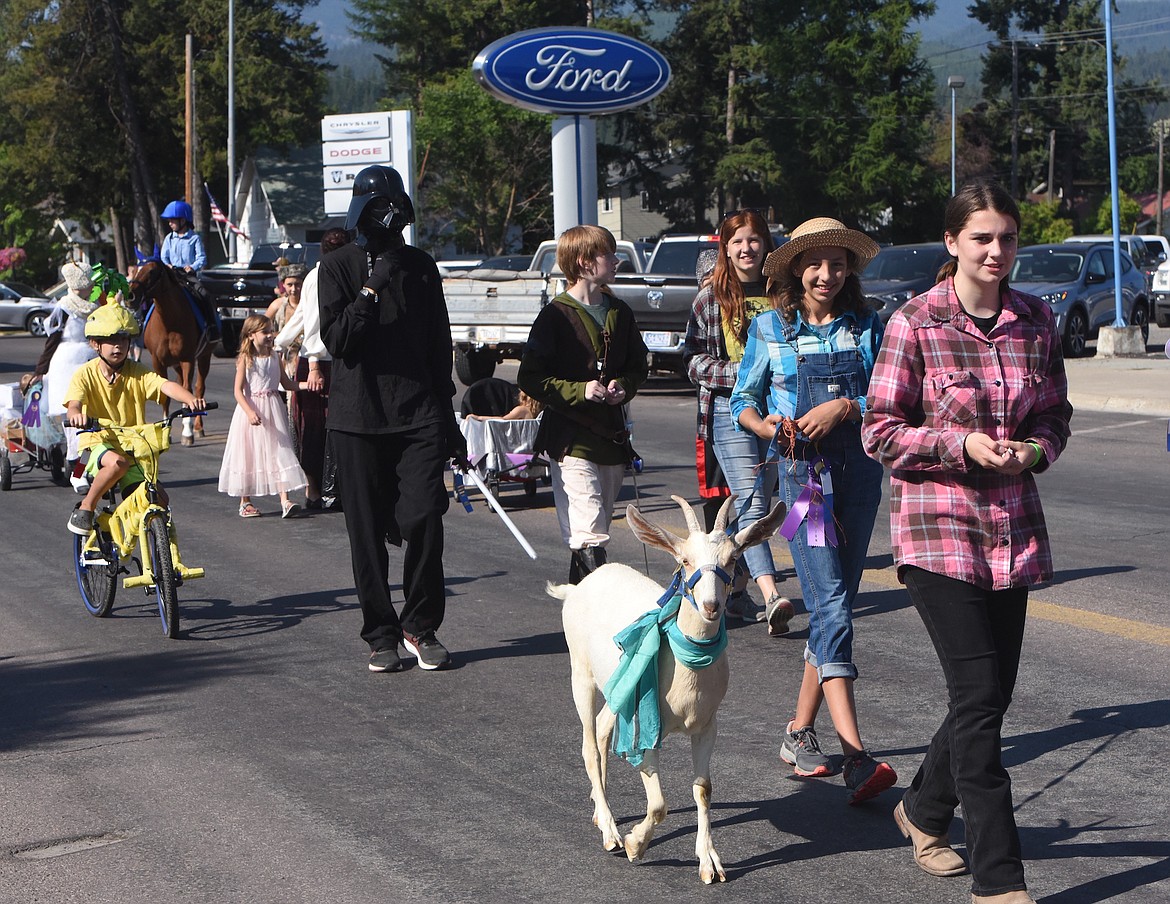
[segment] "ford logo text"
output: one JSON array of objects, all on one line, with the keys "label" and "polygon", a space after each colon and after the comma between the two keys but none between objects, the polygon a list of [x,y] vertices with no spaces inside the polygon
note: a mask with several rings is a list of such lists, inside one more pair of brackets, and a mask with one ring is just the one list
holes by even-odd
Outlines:
[{"label": "ford logo text", "polygon": [[620,34],[589,28],[543,28],[519,32],[494,42],[480,52],[473,62],[473,74],[482,86],[497,98],[525,109],[556,114],[600,114],[621,111],[649,101],[663,91],[670,81],[670,67],[664,57],[646,44]]}]

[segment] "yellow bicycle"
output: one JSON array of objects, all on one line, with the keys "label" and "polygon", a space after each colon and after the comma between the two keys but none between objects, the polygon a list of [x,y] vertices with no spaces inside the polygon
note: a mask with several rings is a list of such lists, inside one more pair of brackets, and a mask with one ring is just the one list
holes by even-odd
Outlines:
[{"label": "yellow bicycle", "polygon": [[[110,613],[117,588],[118,574],[126,574],[122,583],[125,588],[143,587],[147,595],[155,594],[164,633],[171,639],[178,637],[179,619],[177,590],[185,581],[203,577],[205,569],[186,565],[181,561],[176,528],[165,496],[158,482],[159,457],[170,447],[171,424],[176,418],[200,415],[217,407],[217,403],[208,403],[202,412],[181,408],[159,422],[132,426],[121,426],[92,418],[88,430],[112,435],[109,445],[120,447],[139,464],[145,478],[118,503],[116,487],[111,489],[95,513],[94,528],[87,536],[74,535],[74,556],[78,587],[87,611],[96,617],[105,617]],[[136,563],[140,574],[132,575],[128,566]],[[133,556],[137,544],[138,556]]]}]

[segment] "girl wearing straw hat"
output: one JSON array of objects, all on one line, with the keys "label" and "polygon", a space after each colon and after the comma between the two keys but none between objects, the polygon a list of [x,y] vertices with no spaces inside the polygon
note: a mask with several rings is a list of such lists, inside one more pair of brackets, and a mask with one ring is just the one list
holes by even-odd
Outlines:
[{"label": "girl wearing straw hat", "polygon": [[758,316],[752,323],[731,402],[731,415],[742,429],[776,443],[770,459],[779,472],[778,485],[790,512],[780,532],[787,538],[810,618],[803,675],[795,712],[785,731],[780,756],[802,776],[834,775],[840,761],[821,752],[814,726],[822,701],[826,703],[844,754],[841,770],[853,804],[872,798],[897,782],[890,764],[875,760],[865,749],[858,726],[853,686],[858,674],[852,655],[852,605],[857,593],[880,498],[883,468],[864,454],[859,436],[870,376],[882,337],[882,324],[864,298],[857,276],[880,250],[873,240],[831,218],[815,218],[797,226],[788,242],[767,256],[762,273],[780,285],[780,310]]}]

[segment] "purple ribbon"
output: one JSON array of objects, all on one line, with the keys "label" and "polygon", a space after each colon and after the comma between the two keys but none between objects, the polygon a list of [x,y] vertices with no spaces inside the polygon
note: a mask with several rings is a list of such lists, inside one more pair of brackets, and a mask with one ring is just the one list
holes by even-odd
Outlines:
[{"label": "purple ribbon", "polygon": [[[780,528],[780,534],[791,542],[795,536],[801,523],[807,520],[807,538],[810,546],[839,546],[835,530],[832,503],[833,498],[831,478],[827,462],[819,456],[809,461],[809,478]],[[825,479],[822,484],[822,471]]]},{"label": "purple ribbon", "polygon": [[33,391],[29,397],[27,405],[21,417],[21,423],[27,427],[41,427],[41,419],[39,407],[41,396],[41,391]]}]

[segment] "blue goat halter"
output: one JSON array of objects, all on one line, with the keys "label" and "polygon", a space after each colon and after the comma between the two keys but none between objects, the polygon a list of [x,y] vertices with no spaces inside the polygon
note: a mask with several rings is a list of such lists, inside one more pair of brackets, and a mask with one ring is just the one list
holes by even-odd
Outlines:
[{"label": "blue goat halter", "polygon": [[690,602],[695,609],[699,608],[693,594],[694,589],[705,573],[714,573],[725,585],[731,586],[733,579],[726,571],[716,564],[709,564],[698,567],[684,582],[682,566],[675,573],[671,583],[657,603],[660,608],[666,604],[672,597],[679,594]]}]

